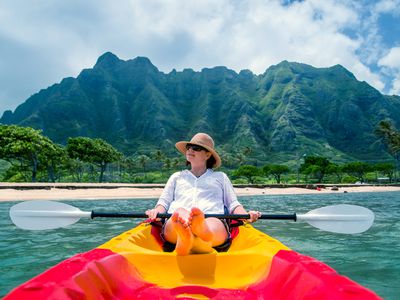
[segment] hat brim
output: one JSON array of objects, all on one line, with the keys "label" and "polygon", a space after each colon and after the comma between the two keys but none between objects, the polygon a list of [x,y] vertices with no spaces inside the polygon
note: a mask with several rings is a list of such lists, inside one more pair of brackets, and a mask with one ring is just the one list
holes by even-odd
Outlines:
[{"label": "hat brim", "polygon": [[221,160],[217,152],[213,149],[203,144],[194,142],[184,141],[180,141],[175,144],[175,146],[179,152],[180,152],[184,155],[186,155],[186,145],[189,144],[197,145],[202,147],[206,149],[211,153],[215,160],[216,161],[214,165],[213,164],[213,168],[217,168],[221,166]]}]

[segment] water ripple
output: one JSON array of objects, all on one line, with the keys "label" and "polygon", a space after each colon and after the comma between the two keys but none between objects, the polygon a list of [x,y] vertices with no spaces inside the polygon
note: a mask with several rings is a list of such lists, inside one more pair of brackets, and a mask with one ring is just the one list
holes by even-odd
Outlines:
[{"label": "water ripple", "polygon": [[[369,208],[375,212],[376,218],[373,227],[363,234],[351,235],[332,234],[318,230],[305,223],[295,223],[288,221],[258,221],[256,227],[278,239],[291,248],[299,252],[316,258],[328,264],[339,272],[370,288],[386,299],[396,299],[400,293],[398,278],[400,270],[400,192],[388,192],[386,193],[355,193],[308,195],[294,195],[241,197],[240,201],[248,208],[255,208],[266,213],[283,214],[296,212],[301,213],[326,205],[347,203],[361,205]],[[4,201],[0,206],[0,225],[2,229],[0,233],[0,260],[2,265],[0,295],[4,295],[15,286],[40,273],[49,267],[77,253],[87,251],[105,242],[117,234],[135,226],[142,220],[116,219],[83,219],[73,225],[60,229],[34,232],[17,229],[9,220],[8,212],[13,203]],[[126,212],[142,212],[154,205],[156,201],[147,199],[137,200],[124,200],[65,201],[83,210]]]}]

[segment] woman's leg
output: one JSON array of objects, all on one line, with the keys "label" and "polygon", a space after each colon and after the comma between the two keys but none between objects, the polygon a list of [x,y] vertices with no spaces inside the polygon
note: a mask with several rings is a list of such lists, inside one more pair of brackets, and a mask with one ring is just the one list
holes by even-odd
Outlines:
[{"label": "woman's leg", "polygon": [[222,221],[216,218],[205,218],[204,213],[198,208],[192,208],[190,215],[190,219],[189,220],[192,232],[194,235],[205,241],[210,242],[212,247],[218,246],[224,243],[228,237],[228,233],[226,228]]},{"label": "woman's leg", "polygon": [[226,228],[222,221],[216,218],[205,218],[204,213],[198,208],[194,208],[189,212],[181,207],[175,211],[170,219],[168,219],[164,227],[164,237],[167,241],[176,245],[175,249],[178,255],[185,255],[189,254],[193,246],[194,237],[197,237],[207,243],[200,248],[205,249],[205,245],[210,245],[207,247],[213,247],[218,246],[224,243],[228,237],[228,233]]},{"label": "woman's leg", "polygon": [[178,255],[185,255],[189,254],[193,246],[193,240],[194,238],[190,227],[189,226],[189,219],[190,215],[188,211],[184,209],[179,209],[174,212],[172,216],[167,222],[164,227],[164,236],[167,241],[176,244],[176,248],[175,249]]}]

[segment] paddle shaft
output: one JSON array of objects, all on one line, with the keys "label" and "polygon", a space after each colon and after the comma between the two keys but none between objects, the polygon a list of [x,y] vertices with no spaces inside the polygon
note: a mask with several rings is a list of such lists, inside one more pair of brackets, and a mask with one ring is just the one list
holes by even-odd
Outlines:
[{"label": "paddle shaft", "polygon": [[[110,218],[148,218],[147,214],[141,213],[115,213],[99,212],[91,211],[91,218],[101,217]],[[295,213],[293,214],[275,214],[261,215],[258,219],[281,220],[291,220],[296,221],[297,217]],[[249,219],[251,215],[245,214],[206,214],[205,217],[213,217],[221,219]],[[173,214],[164,213],[160,214],[160,213],[156,216],[162,218],[170,218]]]}]

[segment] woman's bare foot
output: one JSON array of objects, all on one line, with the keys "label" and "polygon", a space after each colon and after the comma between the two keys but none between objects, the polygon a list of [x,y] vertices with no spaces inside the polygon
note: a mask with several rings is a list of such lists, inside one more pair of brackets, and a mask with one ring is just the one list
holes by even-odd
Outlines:
[{"label": "woman's bare foot", "polygon": [[178,256],[179,255],[188,255],[192,249],[194,237],[190,228],[183,218],[179,216],[179,213],[175,212],[172,216],[171,218],[174,229],[177,235],[177,241],[175,249]]},{"label": "woman's bare foot", "polygon": [[205,217],[203,212],[198,208],[194,207],[191,211],[190,215],[189,222],[191,225],[191,229],[194,235],[200,238],[205,241],[211,241],[213,237],[213,233],[210,230],[205,221]]}]

